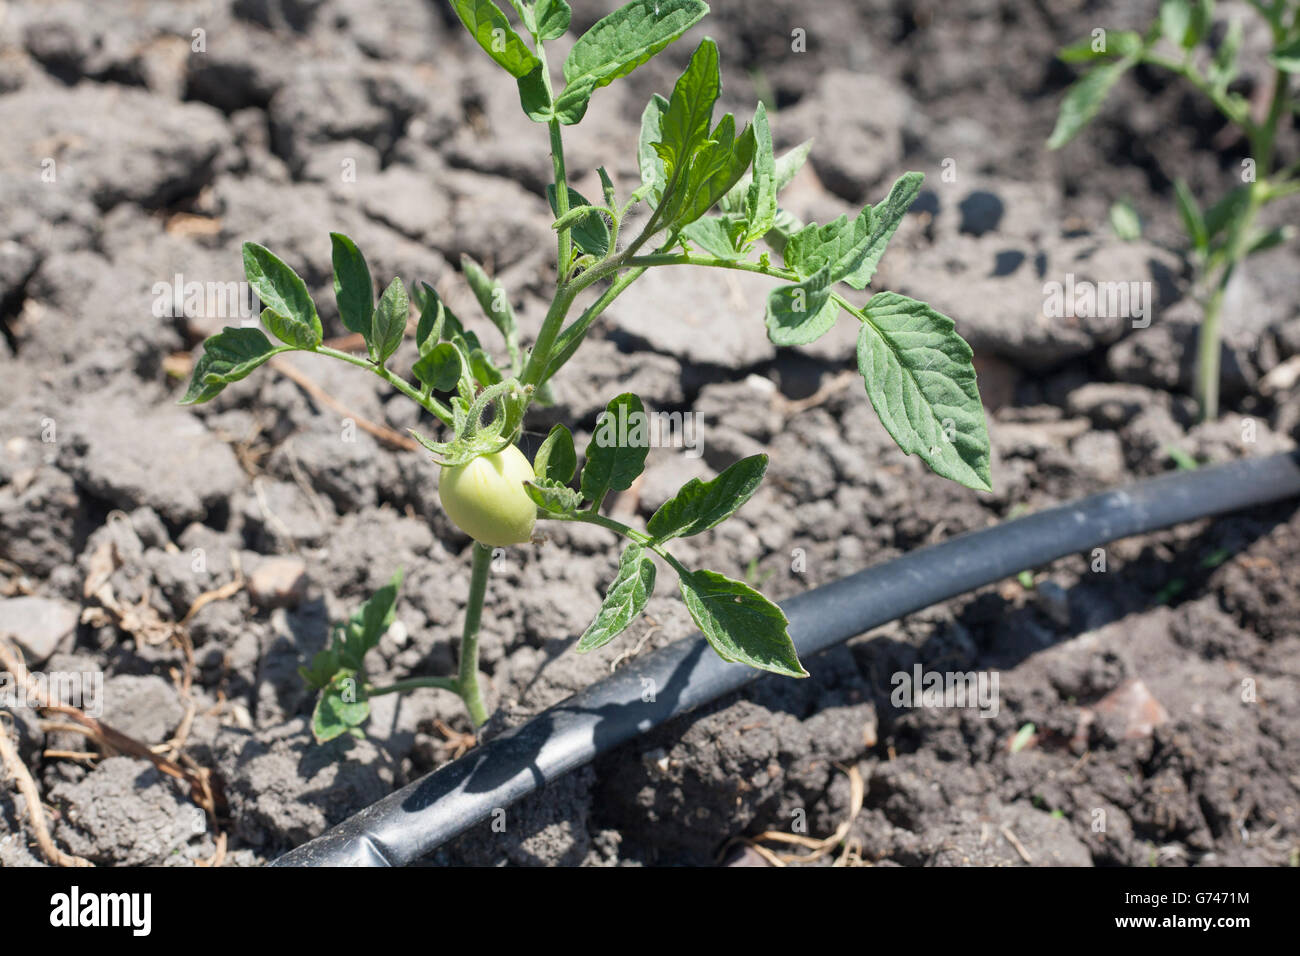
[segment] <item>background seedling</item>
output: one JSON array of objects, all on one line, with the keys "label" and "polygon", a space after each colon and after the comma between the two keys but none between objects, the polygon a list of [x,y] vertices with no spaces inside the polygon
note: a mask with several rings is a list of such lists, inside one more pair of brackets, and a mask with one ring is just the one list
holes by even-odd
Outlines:
[{"label": "background seedling", "polygon": [[[1174,181],[1175,200],[1188,235],[1198,278],[1206,291],[1195,373],[1196,393],[1202,420],[1216,418],[1219,410],[1221,315],[1225,292],[1239,264],[1250,255],[1290,240],[1295,232],[1289,225],[1266,230],[1256,226],[1262,208],[1300,190],[1300,161],[1278,170],[1275,151],[1279,129],[1300,107],[1291,90],[1291,76],[1300,70],[1300,9],[1293,0],[1255,0],[1250,4],[1266,22],[1273,41],[1271,94],[1263,117],[1253,115],[1249,100],[1230,87],[1236,76],[1244,26],[1235,18],[1217,43],[1211,43],[1215,0],[1163,0],[1158,18],[1145,32],[1096,30],[1092,37],[1062,49],[1059,57],[1067,63],[1087,64],[1089,69],[1067,92],[1047,146],[1055,150],[1065,145],[1094,118],[1121,75],[1142,63],[1180,76],[1206,97],[1249,144],[1249,155],[1242,172],[1243,182],[1206,208],[1199,204],[1184,180]],[[1137,219],[1112,210],[1112,222],[1122,238],[1130,238]]]},{"label": "background seedling", "polygon": [[[562,129],[582,121],[592,96],[663,50],[708,13],[703,0],[635,0],[599,21],[573,43],[556,84],[545,45],[567,32],[571,13],[565,0],[512,0],[517,24],[493,0],[451,0],[452,8],[487,55],[515,79],[524,113],[548,129],[554,178],[546,196],[556,219],[556,290],[535,341],[524,344],[506,290],[475,262],[464,258],[461,271],[485,314],[501,335],[504,356],[492,354],[427,284],[392,279],[378,299],[363,253],[346,235],[331,235],[335,294],[341,322],[366,340],[366,355],[354,355],[323,345],[323,325],[304,281],[272,252],[250,241],[244,245],[245,272],[265,307],[261,319],[281,345],[256,328],[227,329],[207,340],[183,403],[206,402],[281,351],[309,351],[365,368],[418,404],[450,431],[441,442],[416,435],[443,468],[460,468],[483,457],[492,462],[517,441],[530,403],[547,400],[549,383],[581,346],[590,328],[612,301],[650,268],[686,266],[741,270],[780,281],[768,298],[765,319],[775,345],[805,345],[823,336],[844,313],[859,323],[857,358],[868,396],[886,429],[904,452],[917,455],[937,473],[975,489],[990,489],[988,438],[970,350],[948,318],[920,301],[882,290],[856,305],[850,295],[867,288],[890,239],[919,192],[921,173],[903,173],[880,203],[823,225],[803,224],[778,204],[778,195],[808,156],[809,143],[777,158],[764,105],[742,129],[731,113],[713,121],[721,84],[716,44],[701,40],[668,97],[654,95],[643,114],[638,153],[641,182],[626,198],[602,167],[600,201],[591,201],[569,186]],[[649,442],[641,399],[627,392],[611,399],[580,468],[569,428],[557,424],[532,462],[533,480],[497,490],[503,511],[521,489],[535,503],[540,518],[600,525],[627,540],[616,577],[576,649],[583,653],[612,641],[642,613],[657,581],[656,555],[677,575],[681,596],[697,626],[722,659],[788,676],[804,676],[781,609],[747,584],[711,570],[687,568],[668,548],[673,539],[704,533],[728,519],[755,493],[767,469],[766,455],[742,458],[710,481],[690,480],[639,529],[600,513],[608,493],[627,490],[643,469]],[[460,694],[476,727],[488,718],[478,681],[478,630],[492,554],[491,542],[476,541],[457,677],[418,678],[380,689],[365,681],[364,657],[390,622],[400,579],[393,580],[336,630],[330,645],[303,674],[321,692],[313,727],[319,740],[362,731],[370,695],[429,685]],[[387,365],[405,336],[412,302],[418,310],[412,382]],[[600,285],[602,291],[575,318],[570,315],[581,292]],[[649,211],[632,235],[630,212],[643,202]],[[783,259],[778,267],[760,240]]]}]

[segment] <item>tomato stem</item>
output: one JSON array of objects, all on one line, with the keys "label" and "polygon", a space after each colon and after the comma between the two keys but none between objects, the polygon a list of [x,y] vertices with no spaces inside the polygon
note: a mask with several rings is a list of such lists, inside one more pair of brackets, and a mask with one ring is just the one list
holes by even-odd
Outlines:
[{"label": "tomato stem", "polygon": [[479,647],[478,642],[480,622],[492,557],[492,549],[475,541],[473,548],[471,582],[460,648],[459,673],[454,688],[463,700],[475,729],[481,726],[487,721],[488,716],[479,685],[478,674]]}]

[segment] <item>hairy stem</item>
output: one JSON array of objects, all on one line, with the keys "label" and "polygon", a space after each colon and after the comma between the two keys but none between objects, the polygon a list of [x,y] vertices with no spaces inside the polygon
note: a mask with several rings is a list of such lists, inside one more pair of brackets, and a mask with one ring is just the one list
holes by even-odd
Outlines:
[{"label": "hairy stem", "polygon": [[486,722],[488,716],[479,685],[478,672],[479,647],[478,640],[481,617],[492,556],[492,549],[476,541],[473,546],[471,581],[460,647],[459,672],[455,688],[464,701],[475,729]]},{"label": "hairy stem", "polygon": [[679,576],[688,576],[691,572],[662,545],[649,535],[617,520],[598,513],[593,505],[592,510],[577,512],[570,514],[539,514],[539,518],[586,523],[601,526],[652,550],[672,566]]},{"label": "hairy stem", "polygon": [[369,370],[424,408],[445,424],[450,425],[454,422],[451,411],[437,399],[424,394],[384,367],[373,363],[367,358],[363,358],[323,345],[318,347],[313,351]]},{"label": "hairy stem", "polygon": [[799,281],[799,276],[791,270],[777,268],[759,263],[725,259],[714,257],[683,253],[679,254],[657,254],[642,256],[634,256],[628,259],[627,264],[633,266],[684,265],[728,269],[759,274],[788,281]]}]

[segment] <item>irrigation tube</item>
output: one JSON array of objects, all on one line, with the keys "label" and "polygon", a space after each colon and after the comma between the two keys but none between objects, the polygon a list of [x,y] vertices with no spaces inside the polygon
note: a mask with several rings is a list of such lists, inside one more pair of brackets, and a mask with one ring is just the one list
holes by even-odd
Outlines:
[{"label": "irrigation tube", "polygon": [[[404,787],[274,862],[276,866],[398,866],[411,862],[557,777],[677,716],[708,703],[756,679],[760,673],[742,665],[723,663],[697,634],[630,662],[626,667],[445,766]],[[1300,495],[1300,454],[1285,453],[1160,477],[956,537],[791,598],[783,604],[799,654],[805,658],[907,614],[1034,567],[1132,535]],[[644,688],[654,688],[653,700],[643,700]]]}]

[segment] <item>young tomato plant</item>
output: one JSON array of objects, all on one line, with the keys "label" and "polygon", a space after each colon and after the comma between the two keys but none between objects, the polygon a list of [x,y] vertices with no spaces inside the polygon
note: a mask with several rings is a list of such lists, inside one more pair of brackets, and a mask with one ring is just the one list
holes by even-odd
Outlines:
[{"label": "young tomato plant", "polygon": [[1140,63],[1169,71],[1184,79],[1208,99],[1248,143],[1249,155],[1243,162],[1242,182],[1204,211],[1181,179],[1175,182],[1175,198],[1190,241],[1199,284],[1206,290],[1197,353],[1195,385],[1202,421],[1218,416],[1221,348],[1220,316],[1226,289],[1239,263],[1251,254],[1287,242],[1295,232],[1289,225],[1264,231],[1255,225],[1263,206],[1300,190],[1300,162],[1277,170],[1275,148],[1279,126],[1300,109],[1290,90],[1290,76],[1300,70],[1300,7],[1292,0],[1253,0],[1252,4],[1272,32],[1272,89],[1266,113],[1255,117],[1247,99],[1229,87],[1237,76],[1243,28],[1234,18],[1215,48],[1209,49],[1214,10],[1214,0],[1163,0],[1157,20],[1144,32],[1095,30],[1093,36],[1063,49],[1058,56],[1066,62],[1095,64],[1066,91],[1048,147],[1056,150],[1067,143],[1096,115],[1110,90],[1125,72]]},{"label": "young tomato plant", "polygon": [[[399,581],[393,580],[336,630],[330,644],[302,674],[320,693],[313,726],[319,740],[361,731],[371,696],[422,685],[460,694],[476,727],[488,719],[477,679],[479,623],[493,547],[527,542],[537,519],[598,524],[628,541],[597,617],[577,642],[580,654],[611,642],[641,614],[656,584],[656,556],[675,572],[684,602],[703,635],[722,658],[787,676],[805,676],[780,609],[749,585],[711,570],[687,568],[669,550],[672,540],[709,531],[730,517],[756,492],[768,464],[763,454],[737,461],[711,481],[690,480],[638,530],[600,512],[608,492],[627,490],[643,469],[649,440],[643,403],[631,393],[614,396],[597,425],[580,473],[571,431],[556,424],[530,464],[514,445],[531,402],[548,400],[549,385],[611,302],[650,268],[690,266],[743,270],[780,280],[767,301],[766,322],[771,341],[784,346],[812,343],[846,313],[860,324],[857,357],[868,395],[884,425],[904,452],[918,455],[938,473],[977,490],[990,488],[988,438],[970,350],[949,319],[922,302],[885,291],[856,306],[839,286],[863,291],[921,184],[920,173],[904,173],[881,203],[824,225],[804,225],[778,206],[777,195],[807,158],[808,143],[776,158],[763,105],[741,130],[731,114],[712,120],[721,87],[716,44],[704,38],[667,98],[655,95],[643,113],[638,156],[641,182],[624,200],[601,167],[602,199],[593,203],[570,187],[563,146],[563,128],[581,122],[592,95],[660,52],[708,13],[703,0],[635,0],[596,23],[572,44],[558,85],[547,62],[546,45],[568,31],[571,10],[564,0],[512,0],[523,34],[493,0],[451,0],[453,8],[485,53],[515,79],[525,114],[548,129],[555,182],[546,192],[555,217],[557,261],[555,294],[532,347],[522,344],[508,294],[471,259],[462,260],[464,278],[503,340],[504,358],[490,353],[426,283],[414,286],[416,359],[409,380],[386,364],[405,337],[411,304],[403,281],[394,279],[375,302],[373,281],[362,253],[347,236],[332,235],[335,296],[342,324],[365,339],[366,355],[353,355],[322,345],[322,323],[304,281],[265,247],[244,244],[245,273],[266,307],[261,318],[280,345],[255,328],[229,328],[207,340],[183,403],[206,402],[283,350],[305,350],[367,369],[426,410],[449,430],[440,442],[416,435],[441,467],[440,499],[449,518],[474,539],[470,588],[456,676],[417,677],[386,688],[369,685],[362,660],[390,623]],[[601,290],[574,318],[570,314],[580,293],[595,286]],[[761,239],[782,256],[782,266],[756,247]],[[632,232],[632,209],[647,206]]]}]

